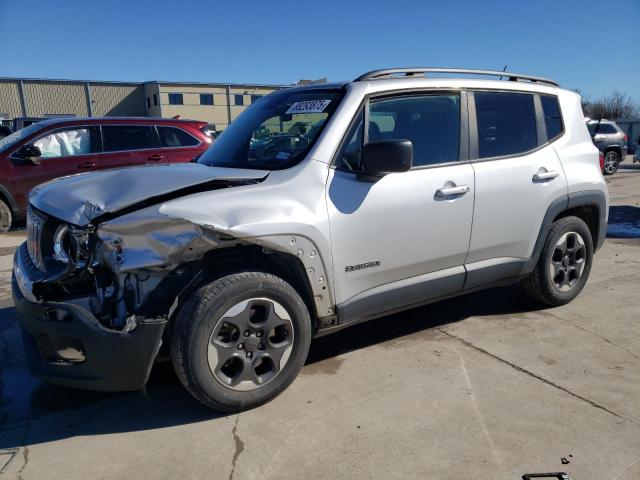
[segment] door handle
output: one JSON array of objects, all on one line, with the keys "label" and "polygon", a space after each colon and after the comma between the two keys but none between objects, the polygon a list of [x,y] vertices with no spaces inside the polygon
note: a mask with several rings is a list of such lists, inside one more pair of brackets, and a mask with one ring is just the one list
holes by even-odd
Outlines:
[{"label": "door handle", "polygon": [[559,172],[551,170],[552,171],[548,171],[543,167],[541,167],[538,172],[533,175],[533,181],[535,182],[546,181],[552,180],[559,176]]},{"label": "door handle", "polygon": [[445,187],[439,188],[436,192],[436,197],[444,197],[456,195],[464,195],[470,191],[470,187],[466,185],[461,185],[459,186]]},{"label": "door handle", "polygon": [[77,168],[81,169],[85,169],[92,168],[96,166],[96,163],[92,161],[85,161],[87,162],[83,162],[77,165]]},{"label": "door handle", "polygon": [[164,159],[164,155],[159,154],[155,154],[148,157],[148,159],[152,161],[158,161]]}]

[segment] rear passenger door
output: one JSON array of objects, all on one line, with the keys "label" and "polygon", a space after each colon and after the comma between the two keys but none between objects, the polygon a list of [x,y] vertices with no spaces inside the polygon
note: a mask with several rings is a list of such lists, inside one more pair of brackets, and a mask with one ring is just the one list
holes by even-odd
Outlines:
[{"label": "rear passenger door", "polygon": [[563,168],[552,144],[563,132],[560,110],[556,96],[516,92],[490,91],[477,91],[469,94],[470,106],[471,155],[475,176],[475,199],[473,228],[466,266],[468,273],[465,288],[470,288],[496,280],[517,276],[525,260],[531,256],[547,209],[554,201],[566,197],[568,190]]},{"label": "rear passenger door", "polygon": [[201,145],[201,141],[181,128],[173,126],[156,126],[161,143],[163,157],[162,162],[168,163],[189,162],[199,155],[200,151],[198,147]]},{"label": "rear passenger door", "polygon": [[101,125],[102,139],[102,152],[98,157],[98,168],[105,169],[127,166],[142,165],[148,163],[157,163],[164,160],[159,139],[154,127],[146,125],[114,125]]}]

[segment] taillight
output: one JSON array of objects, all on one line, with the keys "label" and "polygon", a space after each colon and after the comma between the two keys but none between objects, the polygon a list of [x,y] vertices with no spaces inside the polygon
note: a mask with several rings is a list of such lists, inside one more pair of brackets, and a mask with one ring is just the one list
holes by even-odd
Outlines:
[{"label": "taillight", "polygon": [[628,135],[626,134],[624,134],[624,142],[627,143],[628,139]]},{"label": "taillight", "polygon": [[600,151],[599,154],[599,162],[601,170],[604,174],[604,153]]}]

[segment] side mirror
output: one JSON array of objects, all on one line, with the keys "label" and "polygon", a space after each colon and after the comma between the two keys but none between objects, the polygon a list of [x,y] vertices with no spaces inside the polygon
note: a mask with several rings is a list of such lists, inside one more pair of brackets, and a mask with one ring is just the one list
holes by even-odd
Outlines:
[{"label": "side mirror", "polygon": [[36,166],[40,164],[40,158],[42,154],[40,148],[34,145],[24,145],[19,149],[18,153],[21,158],[31,163]]},{"label": "side mirror", "polygon": [[357,177],[364,181],[376,181],[385,175],[391,173],[398,173],[407,171],[411,168],[413,159],[413,146],[411,141],[406,139],[400,140],[387,140],[368,143],[363,146],[361,158],[362,172]]}]

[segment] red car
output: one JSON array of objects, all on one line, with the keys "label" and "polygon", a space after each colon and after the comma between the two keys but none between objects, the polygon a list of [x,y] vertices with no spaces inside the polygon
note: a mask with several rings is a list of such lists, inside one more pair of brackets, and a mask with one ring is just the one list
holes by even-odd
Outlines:
[{"label": "red car", "polygon": [[207,122],[184,120],[136,117],[92,117],[43,120],[21,129],[0,140],[0,233],[8,231],[13,220],[24,218],[28,202],[29,191],[38,184],[60,177],[94,170],[146,164],[192,162],[210,146],[212,139],[206,128]]}]

